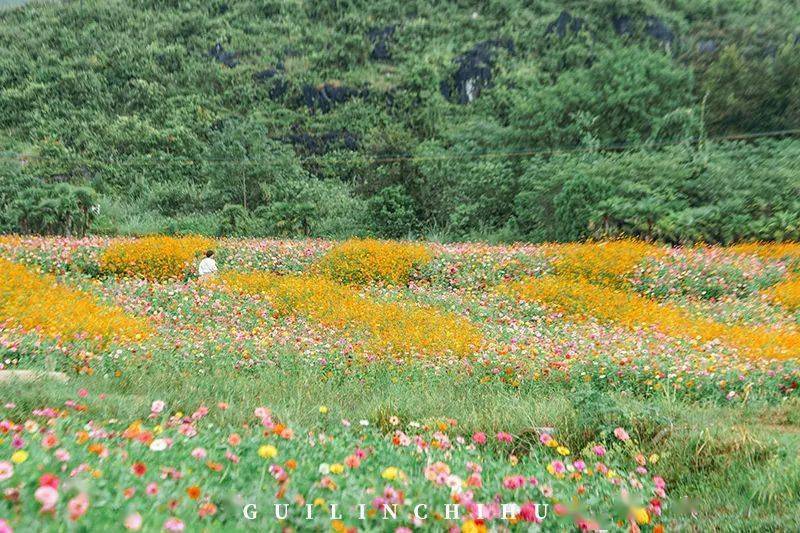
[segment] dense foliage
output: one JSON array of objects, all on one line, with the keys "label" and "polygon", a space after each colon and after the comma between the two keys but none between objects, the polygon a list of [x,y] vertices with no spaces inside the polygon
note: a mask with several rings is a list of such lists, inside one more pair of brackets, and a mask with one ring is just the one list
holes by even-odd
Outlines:
[{"label": "dense foliage", "polygon": [[[800,12],[788,2],[574,0],[569,2],[386,0],[151,2],[153,1],[40,2],[0,11],[0,230],[27,233],[180,233],[331,236],[360,235],[547,240],[568,240],[624,234],[673,242],[800,239],[800,144],[791,131],[800,127]],[[783,131],[766,140],[750,134]]]}]

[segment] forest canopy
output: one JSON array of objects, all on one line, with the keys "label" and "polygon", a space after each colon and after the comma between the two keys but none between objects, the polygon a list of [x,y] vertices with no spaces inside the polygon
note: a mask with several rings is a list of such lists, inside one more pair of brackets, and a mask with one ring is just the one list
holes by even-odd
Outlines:
[{"label": "forest canopy", "polygon": [[0,231],[56,233],[182,233],[340,237],[353,235],[418,236],[441,239],[568,240],[626,235],[676,242],[799,239],[800,231],[800,12],[791,2],[708,0],[491,1],[378,0],[104,1],[33,2],[0,10]]}]

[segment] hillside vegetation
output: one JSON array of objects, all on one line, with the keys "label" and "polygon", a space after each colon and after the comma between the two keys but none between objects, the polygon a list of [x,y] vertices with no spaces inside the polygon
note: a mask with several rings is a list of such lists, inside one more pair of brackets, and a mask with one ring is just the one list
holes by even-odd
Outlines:
[{"label": "hillside vegetation", "polygon": [[341,236],[362,235],[543,240],[570,240],[626,234],[672,242],[800,239],[800,83],[800,12],[793,2],[728,0],[477,1],[389,0],[98,1],[30,3],[0,11],[0,230],[7,232],[82,233],[178,233]]}]

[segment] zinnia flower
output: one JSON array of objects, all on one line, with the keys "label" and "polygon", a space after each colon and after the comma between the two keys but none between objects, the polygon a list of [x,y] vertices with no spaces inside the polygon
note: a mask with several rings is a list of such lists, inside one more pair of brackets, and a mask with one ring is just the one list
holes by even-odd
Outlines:
[{"label": "zinnia flower", "polygon": [[0,481],[6,480],[13,476],[14,470],[12,463],[3,460],[0,464]]},{"label": "zinnia flower", "polygon": [[164,523],[163,528],[165,531],[174,532],[180,532],[184,531],[185,526],[182,520],[176,517],[172,517],[167,519]]},{"label": "zinnia flower", "polygon": [[142,516],[138,513],[132,513],[125,518],[124,524],[125,528],[132,531],[137,531],[141,528],[142,524]]},{"label": "zinnia flower", "polygon": [[46,512],[53,511],[58,500],[59,496],[57,490],[50,486],[46,485],[38,488],[34,494],[34,498],[42,505],[41,511]]},{"label": "zinnia flower", "polygon": [[258,452],[259,457],[266,459],[277,457],[278,451],[276,447],[272,445],[263,445],[259,447]]},{"label": "zinnia flower", "polygon": [[88,496],[84,493],[80,493],[79,495],[71,499],[67,504],[70,520],[75,521],[85,514],[89,506]]}]

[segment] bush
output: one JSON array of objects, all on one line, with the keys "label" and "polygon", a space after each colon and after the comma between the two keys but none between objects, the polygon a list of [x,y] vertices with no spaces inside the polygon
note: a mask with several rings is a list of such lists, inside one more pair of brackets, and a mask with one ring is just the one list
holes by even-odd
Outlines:
[{"label": "bush", "polygon": [[313,266],[318,272],[340,282],[360,284],[381,281],[391,284],[406,284],[411,278],[414,271],[428,263],[432,257],[431,253],[424,245],[392,241],[383,241],[371,239],[351,239],[334,247]]},{"label": "bush", "polygon": [[415,226],[414,202],[401,184],[382,189],[368,200],[368,207],[371,219],[376,230],[379,234],[391,237],[400,237],[405,236],[412,232]]},{"label": "bush", "polygon": [[193,263],[203,252],[214,247],[214,240],[197,236],[190,236],[177,238],[165,236],[150,236],[134,240],[118,242],[108,247],[100,257],[100,271],[106,274],[155,280],[164,280],[185,278],[193,268]]}]

